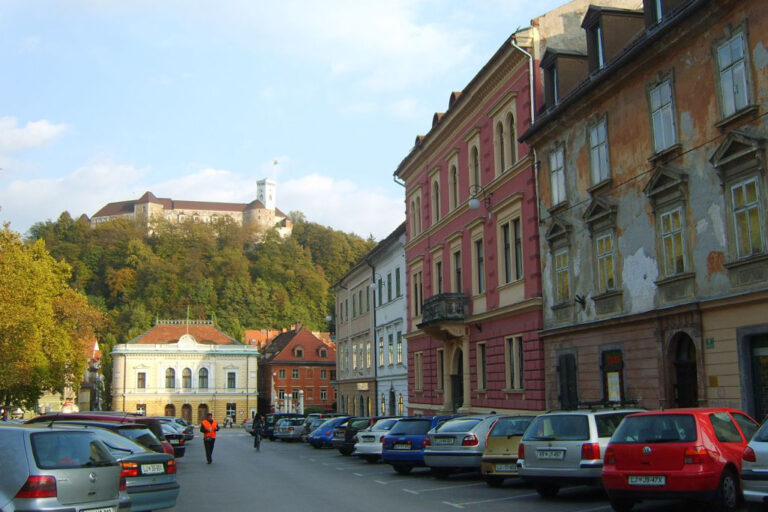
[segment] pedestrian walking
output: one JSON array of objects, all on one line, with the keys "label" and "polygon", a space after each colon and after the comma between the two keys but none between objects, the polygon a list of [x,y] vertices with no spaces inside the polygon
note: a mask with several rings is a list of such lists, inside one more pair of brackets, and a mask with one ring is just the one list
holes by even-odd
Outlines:
[{"label": "pedestrian walking", "polygon": [[219,429],[218,422],[213,418],[212,413],[209,412],[201,423],[200,429],[204,436],[204,444],[207,464],[212,464],[212,455],[216,437],[216,433]]},{"label": "pedestrian walking", "polygon": [[260,452],[260,443],[261,443],[264,424],[263,415],[256,415],[253,419],[253,423],[252,427],[254,438],[254,447]]}]

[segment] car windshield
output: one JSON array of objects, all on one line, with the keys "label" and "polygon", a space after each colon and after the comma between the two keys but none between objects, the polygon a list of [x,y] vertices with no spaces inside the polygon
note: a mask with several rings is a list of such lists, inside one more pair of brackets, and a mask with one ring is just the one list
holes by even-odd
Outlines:
[{"label": "car windshield", "polygon": [[394,425],[390,431],[390,435],[424,435],[430,430],[432,423],[431,419],[425,418],[427,419],[412,419],[400,420]]},{"label": "car windshield", "polygon": [[695,418],[690,414],[660,414],[656,415],[627,416],[611,438],[611,442],[619,444],[648,443],[693,442],[697,440],[697,432]]},{"label": "car windshield", "polygon": [[385,431],[390,430],[393,426],[399,419],[393,418],[388,418],[384,419],[380,419],[369,429],[374,430],[378,430]]},{"label": "car windshield", "polygon": [[522,436],[526,429],[533,419],[533,417],[500,417],[490,432],[488,437],[497,437]]},{"label": "car windshield", "polygon": [[465,432],[469,431],[482,421],[480,418],[460,418],[456,419],[450,420],[436,428],[436,432],[442,433]]},{"label": "car windshield", "polygon": [[31,434],[31,446],[38,467],[42,469],[55,469],[78,468],[115,465],[116,461],[105,446],[90,432],[76,432],[52,431]]},{"label": "car windshield", "polygon": [[551,414],[536,417],[530,424],[523,437],[523,441],[579,441],[588,440],[590,436],[588,418],[586,414]]}]

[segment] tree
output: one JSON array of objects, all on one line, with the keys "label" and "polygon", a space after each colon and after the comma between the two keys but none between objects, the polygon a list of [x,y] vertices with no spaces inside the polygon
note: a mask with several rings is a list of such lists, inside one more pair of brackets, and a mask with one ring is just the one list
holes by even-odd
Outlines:
[{"label": "tree", "polygon": [[0,402],[32,407],[45,390],[62,391],[67,384],[78,383],[85,369],[87,350],[96,338],[95,334],[101,322],[101,314],[89,304],[85,297],[70,287],[71,269],[66,263],[57,261],[48,253],[42,240],[27,245],[22,242],[18,234],[9,230],[7,224],[0,233],[0,369]]}]

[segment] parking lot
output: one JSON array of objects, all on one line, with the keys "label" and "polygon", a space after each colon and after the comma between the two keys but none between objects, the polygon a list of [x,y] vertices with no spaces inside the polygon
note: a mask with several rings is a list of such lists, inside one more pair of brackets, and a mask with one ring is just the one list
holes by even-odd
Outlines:
[{"label": "parking lot", "polygon": [[[485,512],[508,511],[512,508],[525,511],[568,512],[609,511],[610,507],[601,489],[582,487],[564,489],[555,499],[545,500],[518,479],[508,479],[501,488],[490,488],[475,474],[454,475],[444,480],[435,479],[427,469],[417,469],[408,475],[397,475],[390,466],[379,463],[370,464],[353,456],[346,457],[331,449],[314,449],[306,444],[264,441],[260,453],[252,447],[252,437],[240,429],[220,430],[216,444],[213,464],[206,465],[201,440],[198,436],[188,446],[186,456],[179,461],[179,478],[182,488],[175,511],[201,511],[218,510],[237,511],[273,509],[277,510],[332,511],[389,510],[401,512],[432,510],[481,510]],[[653,502],[639,505],[635,509],[650,511],[680,509],[679,504]]]}]

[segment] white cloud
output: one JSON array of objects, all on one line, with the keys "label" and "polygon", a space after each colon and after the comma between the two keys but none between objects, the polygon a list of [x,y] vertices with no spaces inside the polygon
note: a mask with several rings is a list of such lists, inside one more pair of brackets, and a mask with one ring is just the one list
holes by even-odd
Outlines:
[{"label": "white cloud", "polygon": [[[207,168],[194,173],[146,186],[158,197],[167,197],[178,200],[188,200],[222,202],[249,202],[256,198],[256,185],[255,180],[247,179],[241,175],[228,170]],[[129,197],[125,199],[133,199]]]},{"label": "white cloud", "polygon": [[45,145],[59,137],[68,129],[68,125],[64,124],[54,124],[45,119],[32,122],[28,122],[22,127],[18,126],[18,120],[14,117],[2,117],[0,120],[0,153],[8,153],[41,146]]}]

